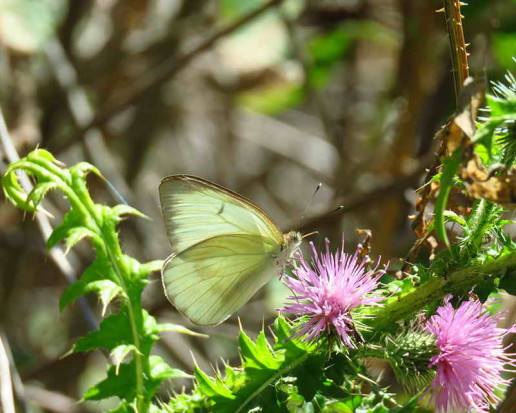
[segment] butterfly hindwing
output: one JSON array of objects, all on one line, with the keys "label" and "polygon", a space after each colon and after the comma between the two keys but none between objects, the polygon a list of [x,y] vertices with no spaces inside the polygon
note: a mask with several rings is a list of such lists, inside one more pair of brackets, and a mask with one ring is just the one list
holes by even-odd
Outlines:
[{"label": "butterfly hindwing", "polygon": [[216,236],[202,241],[171,257],[166,261],[162,271],[162,278],[166,295],[179,311],[195,323],[201,325],[214,325],[222,322],[241,307],[275,274],[281,270],[275,259],[280,252],[280,245],[273,240],[260,235],[246,234]]},{"label": "butterfly hindwing", "polygon": [[265,212],[245,198],[227,189],[196,177],[185,175],[174,175],[163,179],[159,189],[162,208],[169,240],[174,253],[178,253],[200,242],[220,235],[239,234],[255,235],[269,238],[278,244],[284,243],[284,237],[279,229]]}]

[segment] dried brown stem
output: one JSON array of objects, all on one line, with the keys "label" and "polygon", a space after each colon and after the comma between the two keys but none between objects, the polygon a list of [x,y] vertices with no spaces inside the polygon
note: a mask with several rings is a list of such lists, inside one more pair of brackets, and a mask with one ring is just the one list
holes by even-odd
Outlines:
[{"label": "dried brown stem", "polygon": [[460,8],[463,3],[458,0],[444,0],[444,10],[449,38],[450,44],[450,51],[452,63],[452,70],[454,75],[455,89],[455,95],[457,99],[466,79],[469,75],[469,69],[468,65],[466,47],[462,23],[462,17]]}]

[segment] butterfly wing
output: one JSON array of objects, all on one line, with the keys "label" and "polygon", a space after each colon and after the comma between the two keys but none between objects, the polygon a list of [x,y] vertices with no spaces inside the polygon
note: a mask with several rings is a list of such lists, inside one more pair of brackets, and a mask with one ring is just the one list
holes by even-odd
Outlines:
[{"label": "butterfly wing", "polygon": [[161,204],[169,240],[174,253],[178,253],[198,243],[213,237],[232,234],[245,234],[261,236],[272,239],[277,244],[284,244],[283,234],[269,216],[260,208],[245,198],[225,188],[199,178],[187,175],[174,175],[163,179],[159,189]]},{"label": "butterfly wing", "polygon": [[174,304],[179,311],[193,322],[200,325],[215,325],[221,323],[241,307],[274,275],[282,270],[275,258],[280,252],[280,245],[269,237],[250,234],[236,234],[216,236],[202,241],[167,259],[162,270],[162,279],[166,295],[170,302]]}]

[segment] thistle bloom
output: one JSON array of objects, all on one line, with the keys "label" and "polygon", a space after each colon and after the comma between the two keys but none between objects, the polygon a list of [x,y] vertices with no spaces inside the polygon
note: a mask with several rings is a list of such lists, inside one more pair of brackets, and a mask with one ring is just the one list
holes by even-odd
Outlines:
[{"label": "thistle bloom", "polygon": [[429,332],[435,336],[438,354],[430,359],[430,367],[435,367],[437,371],[430,390],[435,401],[436,412],[444,412],[453,410],[466,411],[489,411],[489,403],[495,404],[498,400],[495,390],[504,388],[510,382],[501,377],[502,372],[507,371],[506,365],[515,366],[515,362],[509,357],[515,354],[505,354],[502,342],[505,335],[513,331],[495,327],[498,319],[493,317],[485,310],[480,302],[472,299],[462,303],[458,309],[454,309],[447,298],[444,305],[438,309],[436,314],[431,317],[424,327]]},{"label": "thistle bloom", "polygon": [[377,293],[372,293],[378,286],[378,281],[385,271],[379,271],[375,276],[375,271],[366,271],[364,264],[358,255],[359,249],[352,255],[344,253],[343,249],[344,245],[334,255],[329,252],[329,241],[326,241],[326,252],[319,254],[312,243],[310,243],[313,255],[311,262],[307,262],[302,256],[298,254],[299,264],[293,271],[295,278],[285,275],[282,282],[295,294],[287,298],[293,302],[287,303],[285,307],[277,310],[288,312],[300,317],[305,316],[309,317],[308,321],[298,327],[292,337],[304,337],[303,341],[308,341],[318,337],[324,332],[330,333],[333,327],[347,347],[355,348],[352,338],[355,332],[351,311],[359,305],[378,305],[383,298]]}]

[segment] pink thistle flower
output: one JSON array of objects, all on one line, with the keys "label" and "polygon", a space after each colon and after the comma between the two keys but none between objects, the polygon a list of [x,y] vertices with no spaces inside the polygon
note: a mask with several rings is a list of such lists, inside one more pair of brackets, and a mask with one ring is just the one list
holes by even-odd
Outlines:
[{"label": "pink thistle flower", "polygon": [[428,320],[424,327],[429,332],[435,336],[438,354],[430,359],[430,367],[435,367],[437,371],[430,390],[434,399],[436,411],[445,412],[453,410],[468,411],[489,411],[489,404],[496,404],[499,400],[494,391],[503,388],[510,382],[501,377],[501,373],[510,370],[506,369],[506,365],[515,366],[515,361],[509,358],[515,354],[508,354],[504,353],[503,339],[512,329],[497,328],[497,318],[490,315],[479,301],[471,299],[462,303],[458,309],[454,309],[449,301],[451,297],[445,299],[445,305],[437,309],[437,313]]},{"label": "pink thistle flower", "polygon": [[318,253],[311,241],[310,245],[313,255],[311,262],[307,262],[299,253],[299,264],[293,271],[296,278],[284,275],[283,282],[295,294],[287,299],[293,301],[278,310],[290,313],[299,317],[308,316],[308,321],[298,327],[292,337],[304,337],[303,341],[309,341],[318,337],[324,332],[329,333],[334,329],[346,345],[352,348],[356,347],[351,337],[356,334],[351,312],[355,308],[361,305],[371,305],[380,306],[379,301],[383,300],[379,293],[372,293],[378,286],[378,281],[385,271],[380,271],[375,275],[376,268],[372,271],[366,271],[365,264],[358,258],[359,249],[352,255],[344,253],[344,244],[334,255],[329,252],[329,241],[326,240],[326,253]]}]

